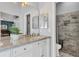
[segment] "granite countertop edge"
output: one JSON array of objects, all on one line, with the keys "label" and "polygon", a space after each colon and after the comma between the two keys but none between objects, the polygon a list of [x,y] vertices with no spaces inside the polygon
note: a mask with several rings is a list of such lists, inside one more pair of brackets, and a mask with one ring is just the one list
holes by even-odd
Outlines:
[{"label": "granite countertop edge", "polygon": [[3,48],[3,47],[0,48],[0,52],[2,52],[6,50],[11,49],[22,46],[28,44],[33,43],[39,41],[44,40],[48,38],[52,38],[49,36],[47,36],[43,38],[40,38],[37,40],[30,41],[20,45],[15,45],[11,47],[7,48]]}]

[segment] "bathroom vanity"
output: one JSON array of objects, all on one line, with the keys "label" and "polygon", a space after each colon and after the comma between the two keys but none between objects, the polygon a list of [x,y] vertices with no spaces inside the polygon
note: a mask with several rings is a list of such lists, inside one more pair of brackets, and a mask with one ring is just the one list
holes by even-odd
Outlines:
[{"label": "bathroom vanity", "polygon": [[2,38],[1,42],[4,44],[0,47],[0,57],[50,57],[50,37],[48,36],[27,36],[25,35],[21,37],[20,36],[19,40],[16,41],[16,45],[13,45],[10,41],[10,37],[6,37]]}]

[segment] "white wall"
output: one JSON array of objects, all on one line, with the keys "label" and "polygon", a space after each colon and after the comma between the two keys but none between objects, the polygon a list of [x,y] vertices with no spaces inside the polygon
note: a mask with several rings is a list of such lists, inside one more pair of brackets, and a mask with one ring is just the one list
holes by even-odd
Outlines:
[{"label": "white wall", "polygon": [[0,11],[10,14],[15,15],[20,15],[21,13],[21,9],[17,6],[11,2],[0,2]]},{"label": "white wall", "polygon": [[[44,14],[48,14],[48,22],[50,22],[49,20],[49,16],[50,10],[51,9],[50,4],[53,4],[50,2],[40,2],[36,5],[38,6],[35,6],[25,12],[25,15],[30,14],[31,16],[31,34],[34,33],[39,33],[42,35],[50,35],[50,25],[49,25],[50,23],[48,23],[49,28],[48,26],[48,29],[36,29],[32,29],[32,19],[34,16],[38,16],[39,15],[39,11],[40,9],[40,15]],[[26,34],[26,27],[27,26],[23,27],[25,28],[25,30],[24,30]],[[25,26],[26,24],[26,20],[25,22]],[[38,31],[40,30],[40,32]],[[39,10],[38,9],[39,7]]]},{"label": "white wall", "polygon": [[[37,16],[38,14],[38,6],[40,10],[40,14],[43,14],[48,13],[48,19],[49,17],[49,13],[51,8],[49,8],[50,6],[50,2],[48,3],[44,2],[36,3],[32,3],[31,7],[32,5],[32,7],[25,8],[21,8],[15,4],[14,4],[10,2],[11,3],[7,2],[8,3],[1,2],[0,5],[0,11],[10,14],[14,15],[18,15],[20,17],[17,19],[13,21],[16,23],[17,27],[19,27],[22,33],[26,34],[27,29],[26,24],[26,14],[29,14],[30,12],[31,16],[31,24],[32,22],[32,18],[33,16]],[[46,35],[50,35],[50,27],[49,25],[49,29],[40,29],[40,34]],[[39,33],[39,29],[32,29],[32,25],[29,27],[31,27],[31,31],[30,29],[31,33],[36,32],[34,33]],[[39,5],[39,6],[36,5],[40,4]],[[33,4],[34,4],[34,5],[33,6]],[[49,22],[49,21],[48,20],[48,22]]]},{"label": "white wall", "polygon": [[75,11],[79,11],[79,2],[60,2],[56,4],[56,9],[57,15],[66,13]]},{"label": "white wall", "polygon": [[0,2],[0,12],[9,13],[7,14],[16,15],[20,17],[17,19],[12,20],[14,19],[11,20],[11,19],[7,21],[14,21],[17,27],[19,27],[22,33],[24,33],[24,28],[23,30],[24,26],[23,28],[24,24],[24,21],[23,23],[24,17],[23,19],[24,16],[20,7],[12,2]]},{"label": "white wall", "polygon": [[[49,22],[50,18],[49,20],[49,13],[51,8],[50,7],[51,2],[41,2],[39,3],[40,15],[48,15],[48,22]],[[48,24],[48,29],[40,29],[40,34],[43,35],[50,35],[50,28],[49,23]],[[39,18],[39,20],[40,20],[40,19]],[[41,22],[40,21],[40,23],[41,23]]]},{"label": "white wall", "polygon": [[[15,15],[19,16],[19,18],[15,20],[8,20],[10,21],[14,21],[17,27],[19,27],[21,32],[24,34],[26,34],[27,29],[26,24],[27,26],[26,19],[26,14],[29,14],[30,12],[31,16],[31,24],[32,22],[32,17],[35,16],[35,13],[37,17],[37,11],[39,11],[35,8],[37,8],[36,5],[37,7],[37,3],[33,3],[29,4],[32,6],[28,6],[25,8],[21,8],[21,6],[20,6],[15,3],[15,4],[11,2],[0,2],[0,12],[9,13],[7,14]],[[32,28],[32,24],[31,26],[31,31],[30,29],[31,33],[33,32]],[[38,28],[37,30],[34,31],[38,32]]]},{"label": "white wall", "polygon": [[[32,29],[32,20],[33,16],[37,16],[38,15],[38,11],[35,7],[35,9],[33,8],[28,9],[30,10],[25,11],[23,16],[24,18],[24,34],[28,33],[27,32],[27,19],[26,15],[30,14],[30,20],[31,26],[30,24],[30,29],[31,33],[30,31],[31,35],[34,31],[34,29]],[[38,29],[36,29],[35,32],[38,33]]]}]

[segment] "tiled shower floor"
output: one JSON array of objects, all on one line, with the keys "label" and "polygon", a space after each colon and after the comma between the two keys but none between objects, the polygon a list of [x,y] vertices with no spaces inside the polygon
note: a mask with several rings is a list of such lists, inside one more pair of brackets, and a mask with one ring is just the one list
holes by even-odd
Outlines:
[{"label": "tiled shower floor", "polygon": [[60,56],[58,57],[75,57],[67,53],[65,53],[61,51],[59,53]]}]

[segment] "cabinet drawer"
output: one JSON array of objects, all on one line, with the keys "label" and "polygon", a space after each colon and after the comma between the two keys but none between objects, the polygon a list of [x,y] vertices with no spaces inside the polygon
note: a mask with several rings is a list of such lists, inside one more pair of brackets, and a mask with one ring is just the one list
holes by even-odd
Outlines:
[{"label": "cabinet drawer", "polygon": [[36,47],[38,47],[38,42],[34,42],[33,44],[33,48]]},{"label": "cabinet drawer", "polygon": [[10,57],[10,50],[6,50],[1,52],[0,53],[0,57]]},{"label": "cabinet drawer", "polygon": [[16,56],[21,54],[25,52],[28,52],[31,48],[32,50],[32,44],[27,44],[29,45],[20,46],[22,47],[17,47],[13,49],[13,56]]},{"label": "cabinet drawer", "polygon": [[26,52],[22,54],[15,56],[18,57],[32,57],[32,51],[27,51],[29,52]]},{"label": "cabinet drawer", "polygon": [[46,46],[47,42],[47,40],[42,40],[38,42],[38,45],[41,46]]},{"label": "cabinet drawer", "polygon": [[38,41],[33,43],[33,47],[44,46],[48,43],[47,42],[46,40],[40,40],[42,41]]}]

